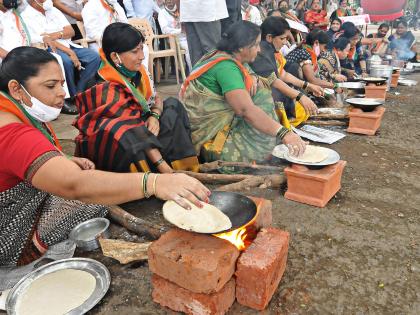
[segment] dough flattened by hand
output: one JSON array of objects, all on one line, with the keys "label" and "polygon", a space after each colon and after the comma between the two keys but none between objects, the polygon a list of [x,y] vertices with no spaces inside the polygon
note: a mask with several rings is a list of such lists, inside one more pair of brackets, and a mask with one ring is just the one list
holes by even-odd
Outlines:
[{"label": "dough flattened by hand", "polygon": [[292,159],[299,162],[312,163],[318,163],[323,161],[328,158],[329,155],[326,149],[320,147],[309,145],[307,145],[305,151],[303,155],[299,157],[291,156]]},{"label": "dough flattened by hand", "polygon": [[85,271],[73,269],[63,269],[42,276],[31,283],[28,288],[24,291],[17,304],[17,314],[22,315],[50,315],[65,314],[83,304],[91,295],[94,291],[96,286],[96,278],[89,273]]},{"label": "dough flattened by hand", "polygon": [[232,224],[228,216],[227,216],[217,208],[212,205],[203,202],[203,208],[199,208],[187,200],[184,200],[191,205],[191,210],[187,210],[182,207],[173,201],[167,201],[163,206],[163,214],[166,220],[178,227],[187,230],[200,233],[217,233],[231,228]]}]

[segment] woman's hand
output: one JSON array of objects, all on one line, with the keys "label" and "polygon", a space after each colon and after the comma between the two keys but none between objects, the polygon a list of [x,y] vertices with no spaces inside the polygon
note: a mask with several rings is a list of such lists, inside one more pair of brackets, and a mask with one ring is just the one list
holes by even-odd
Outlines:
[{"label": "woman's hand", "polygon": [[158,136],[160,130],[160,126],[159,121],[156,117],[152,116],[150,116],[146,121],[146,123],[145,124],[149,131],[152,133],[156,136]]},{"label": "woman's hand", "polygon": [[75,68],[78,70],[81,70],[81,63],[76,54],[75,54],[72,50],[70,54],[69,52],[69,57],[73,63]]},{"label": "woman's hand", "polygon": [[250,92],[251,97],[255,95],[257,91],[259,82],[258,76],[254,75],[252,75],[252,80],[253,82],[251,87]]},{"label": "woman's hand", "polygon": [[94,170],[95,168],[95,164],[91,161],[89,159],[77,157],[72,157],[71,160],[72,161],[76,164],[83,170]]},{"label": "woman's hand", "polygon": [[307,89],[309,92],[313,93],[316,97],[320,97],[324,95],[324,91],[322,87],[311,83],[309,83]]},{"label": "woman's hand", "polygon": [[304,108],[306,113],[309,115],[316,115],[318,111],[318,109],[315,103],[308,97],[304,95],[299,101]]},{"label": "woman's hand", "polygon": [[295,133],[291,131],[289,131],[284,137],[282,141],[288,148],[291,155],[294,156],[301,156],[305,152],[306,146],[307,143],[301,139],[301,137]]},{"label": "woman's hand", "polygon": [[334,79],[338,82],[343,82],[347,81],[347,77],[341,74],[338,74],[334,76]]},{"label": "woman's hand", "polygon": [[[160,199],[165,200],[172,200],[189,211],[191,208],[189,204],[184,200],[186,199],[197,206],[202,207],[201,201],[208,203],[211,192],[198,180],[187,175],[179,173],[173,174],[159,174],[156,180],[156,185],[155,196]],[[151,176],[149,180],[153,179]]]},{"label": "woman's hand", "polygon": [[347,69],[346,68],[346,72],[349,78],[354,78],[354,77],[356,74],[355,70]]}]

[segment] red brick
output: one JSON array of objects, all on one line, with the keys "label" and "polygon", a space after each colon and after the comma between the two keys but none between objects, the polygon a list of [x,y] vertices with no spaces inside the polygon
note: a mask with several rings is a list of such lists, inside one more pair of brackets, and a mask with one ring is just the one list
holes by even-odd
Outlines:
[{"label": "red brick", "polygon": [[178,312],[183,312],[187,314],[201,315],[220,314],[225,314],[235,301],[235,281],[233,277],[220,291],[211,294],[195,293],[180,287],[175,284],[156,275],[152,275],[153,292],[152,293],[153,301]]},{"label": "red brick", "polygon": [[154,273],[184,288],[197,293],[211,293],[219,291],[230,279],[234,273],[237,259],[239,255],[238,249],[228,241],[209,235],[194,233],[178,229],[172,229],[163,235],[150,246],[148,253],[149,269]]},{"label": "red brick", "polygon": [[246,249],[240,257],[237,264],[236,279],[236,297],[239,303],[257,310],[263,310],[267,306],[279,284],[286,267],[289,237],[289,233],[275,228],[262,229],[250,247]]}]

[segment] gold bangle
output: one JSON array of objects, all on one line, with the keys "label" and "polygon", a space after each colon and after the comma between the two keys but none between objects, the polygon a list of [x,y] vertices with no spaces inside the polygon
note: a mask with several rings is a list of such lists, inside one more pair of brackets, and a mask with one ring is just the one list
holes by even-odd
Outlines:
[{"label": "gold bangle", "polygon": [[141,181],[142,185],[142,189],[141,187],[143,194],[143,196],[145,191],[143,186],[144,184],[144,179],[145,173],[142,173]]},{"label": "gold bangle", "polygon": [[153,189],[152,187],[153,191],[153,195],[157,196],[156,195],[156,182],[159,175],[160,174],[156,174],[153,181]]}]

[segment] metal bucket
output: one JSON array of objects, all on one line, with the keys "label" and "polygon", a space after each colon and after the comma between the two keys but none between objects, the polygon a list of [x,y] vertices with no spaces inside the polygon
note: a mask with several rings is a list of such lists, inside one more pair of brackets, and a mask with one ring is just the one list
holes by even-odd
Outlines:
[{"label": "metal bucket", "polygon": [[370,76],[375,77],[383,77],[387,78],[387,91],[389,91],[391,84],[393,69],[393,67],[392,66],[382,65],[373,65],[370,70]]},{"label": "metal bucket", "polygon": [[374,54],[369,58],[368,58],[366,62],[367,64],[367,69],[370,71],[372,67],[378,65],[382,65],[382,60],[380,56]]}]

